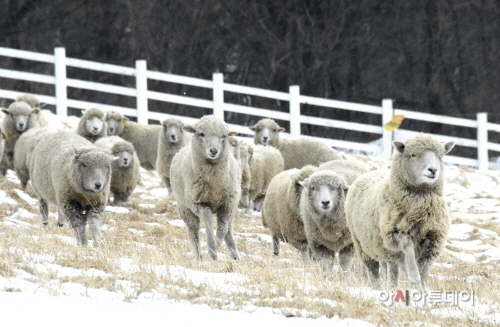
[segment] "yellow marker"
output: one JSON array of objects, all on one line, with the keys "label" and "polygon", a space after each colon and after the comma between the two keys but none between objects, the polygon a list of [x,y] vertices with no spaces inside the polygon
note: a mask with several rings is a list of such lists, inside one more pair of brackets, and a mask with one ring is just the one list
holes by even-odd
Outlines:
[{"label": "yellow marker", "polygon": [[399,128],[401,124],[404,119],[404,115],[393,115],[393,117],[390,122],[387,123],[383,126],[386,131],[393,131]]}]

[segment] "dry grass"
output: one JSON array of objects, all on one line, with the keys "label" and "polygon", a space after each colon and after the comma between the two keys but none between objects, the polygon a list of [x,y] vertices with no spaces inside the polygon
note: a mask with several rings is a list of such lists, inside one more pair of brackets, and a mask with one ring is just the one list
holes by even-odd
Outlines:
[{"label": "dry grass", "polygon": [[[477,317],[466,315],[445,318],[430,311],[437,309],[449,309],[450,305],[429,306],[424,308],[408,307],[403,305],[385,306],[376,297],[358,294],[369,287],[358,264],[354,264],[350,279],[346,282],[338,274],[324,272],[316,264],[305,265],[295,249],[284,243],[280,257],[273,256],[271,247],[260,219],[239,214],[235,220],[236,243],[243,259],[237,261],[232,260],[225,246],[221,248],[222,258],[215,262],[208,259],[204,233],[200,232],[205,260],[201,262],[195,261],[185,228],[172,225],[171,221],[179,219],[174,204],[168,199],[143,200],[138,193],[134,193],[129,202],[124,205],[131,211],[127,214],[106,214],[101,224],[104,243],[100,248],[83,248],[72,245],[68,240],[74,240],[74,232],[67,226],[58,229],[52,217],[48,227],[42,226],[37,208],[19,199],[19,206],[0,205],[0,215],[4,217],[22,207],[36,214],[35,218],[18,218],[32,225],[19,228],[0,223],[0,277],[11,278],[23,271],[35,282],[56,295],[62,294],[64,285],[76,283],[88,289],[100,289],[121,294],[123,301],[133,302],[142,297],[153,297],[188,301],[195,304],[203,303],[215,308],[231,310],[250,310],[255,307],[270,307],[277,313],[287,316],[358,318],[380,326],[427,325],[455,326],[472,325],[489,326]],[[457,291],[473,289],[477,298],[492,302],[492,308],[499,308],[500,291],[499,276],[495,262],[470,264],[459,260],[445,252],[431,272],[430,289]],[[0,178],[0,187],[15,199],[15,184]],[[68,267],[80,270],[80,275],[60,275],[61,268],[41,269],[39,263],[46,267]],[[474,226],[500,232],[500,223],[492,221],[485,224],[478,223]],[[218,283],[219,276],[225,276],[228,280]],[[451,250],[461,252],[460,248],[447,247]],[[470,239],[481,236],[472,232]],[[401,280],[401,290],[408,286]],[[144,207],[144,203],[155,206]],[[98,274],[88,275],[96,270]],[[203,273],[198,279],[196,273]]]}]

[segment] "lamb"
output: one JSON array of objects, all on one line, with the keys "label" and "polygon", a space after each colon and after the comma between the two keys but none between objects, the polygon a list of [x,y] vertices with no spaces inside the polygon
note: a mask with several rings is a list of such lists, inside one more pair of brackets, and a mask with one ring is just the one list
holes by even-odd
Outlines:
[{"label": "lamb", "polygon": [[345,202],[345,195],[351,183],[360,175],[369,171],[364,165],[353,160],[333,160],[320,166],[317,171],[300,183],[303,187],[300,202],[300,211],[309,248],[313,259],[317,260],[327,267],[332,268],[336,251],[339,255],[339,263],[342,270],[347,272],[354,254],[354,250],[351,235],[346,223],[344,206]]},{"label": "lamb", "polygon": [[443,164],[442,157],[453,149],[455,142],[449,142],[443,145],[431,136],[419,135],[408,139],[403,142],[393,141],[394,153],[390,170],[382,169],[370,172],[358,178],[352,185],[347,196],[345,207],[347,223],[352,235],[357,256],[367,269],[370,281],[376,287],[380,287],[379,276],[379,262],[387,263],[387,276],[388,286],[392,288],[397,287],[399,266],[404,271],[408,280],[415,285],[420,285],[425,288],[432,265],[442,251],[450,228],[449,216],[443,196]]},{"label": "lamb", "polygon": [[275,256],[279,255],[280,247],[280,241],[288,242],[300,252],[305,260],[309,260],[309,250],[303,222],[301,218],[299,205],[302,189],[301,182],[316,171],[317,167],[309,165],[304,167],[300,170],[295,168],[290,170],[286,170],[276,175],[272,180],[268,187],[262,210],[262,219],[264,227],[269,228],[273,241],[273,252]]},{"label": "lamb", "polygon": [[41,139],[46,133],[55,131],[49,127],[44,128],[34,128],[22,134],[21,135],[16,143],[14,150],[14,158],[13,160],[14,170],[21,183],[22,188],[25,189],[30,178],[30,172],[29,172],[31,156],[33,151],[35,147]]},{"label": "lamb", "polygon": [[[21,102],[21,101],[26,103],[29,104],[32,109],[41,109],[47,104],[43,102],[40,102],[38,98],[33,95],[28,94],[24,94],[17,97],[16,100],[17,102]],[[39,127],[44,127],[48,126],[48,124],[43,115],[40,111],[36,116],[38,120],[38,123]]]},{"label": "lamb", "polygon": [[113,111],[107,111],[106,120],[109,125],[110,133],[112,135],[116,135],[133,144],[142,167],[148,170],[155,170],[156,168],[158,145],[158,138],[163,126],[159,125],[144,125],[127,121],[129,120],[117,112]]},{"label": "lamb", "polygon": [[247,202],[247,215],[255,205],[256,210],[261,210],[262,206],[268,187],[272,180],[276,175],[284,170],[284,161],[279,150],[273,147],[258,145],[256,145],[253,150],[253,155],[250,164],[250,171],[251,181],[248,193],[242,193],[242,202]]},{"label": "lamb", "polygon": [[158,151],[156,165],[156,169],[160,177],[163,181],[168,190],[169,196],[172,192],[170,181],[170,169],[172,160],[176,153],[183,147],[191,141],[191,135],[184,131],[183,132],[184,123],[178,119],[172,118],[167,118],[162,123],[162,128],[158,137]]},{"label": "lamb", "polygon": [[4,154],[0,163],[0,174],[5,175],[8,169],[14,169],[13,163],[14,153],[14,148],[17,141],[21,134],[32,128],[41,127],[40,122],[37,117],[41,114],[39,109],[32,109],[29,104],[22,102],[18,102],[16,101],[11,104],[8,109],[1,109],[6,115],[3,120],[1,125],[3,133],[5,133],[6,137],[5,141]]},{"label": "lamb", "polygon": [[111,168],[112,158],[108,150],[100,148],[83,138],[73,133],[64,131],[45,134],[33,150],[30,165],[32,188],[39,200],[39,206],[43,224],[48,225],[49,204],[57,205],[58,214],[58,226],[62,227],[67,218],[75,232],[77,243],[85,246],[89,245],[86,233],[87,222],[96,246],[98,246],[101,239],[99,224],[107,202],[110,188]]},{"label": "lamb", "polygon": [[113,195],[113,205],[118,205],[119,203],[127,201],[137,185],[140,178],[140,163],[134,148],[132,144],[124,140],[117,136],[112,136],[103,138],[95,142],[95,145],[110,150],[115,159],[112,162],[112,173],[111,178],[110,191]]},{"label": "lamb", "polygon": [[105,120],[105,114],[100,110],[95,108],[91,108],[86,110],[83,115],[80,119],[77,129],[76,134],[81,136],[93,143],[102,138],[107,136],[107,128]]},{"label": "lamb", "polygon": [[269,145],[275,147],[281,152],[285,164],[284,169],[287,170],[294,168],[301,168],[307,165],[313,165],[317,166],[325,162],[342,158],[340,154],[327,145],[319,141],[309,137],[303,137],[285,140],[280,139],[279,133],[284,131],[285,129],[281,127],[272,119],[263,119],[249,129],[255,132],[254,139],[254,144]]},{"label": "lamb", "polygon": [[[193,126],[184,126],[182,130],[194,134],[190,145],[183,147],[173,158],[170,173],[173,194],[177,201],[177,207],[179,214],[186,224],[189,238],[194,249],[196,257],[201,260],[199,236],[200,220],[204,219],[210,258],[216,261],[218,257],[218,249],[224,239],[233,259],[239,258],[233,233],[233,222],[240,198],[241,173],[239,169],[237,160],[230,153],[228,137],[237,133],[230,132],[226,124],[220,119],[213,116],[204,116]],[[217,214],[217,240],[213,234],[213,213]]]}]

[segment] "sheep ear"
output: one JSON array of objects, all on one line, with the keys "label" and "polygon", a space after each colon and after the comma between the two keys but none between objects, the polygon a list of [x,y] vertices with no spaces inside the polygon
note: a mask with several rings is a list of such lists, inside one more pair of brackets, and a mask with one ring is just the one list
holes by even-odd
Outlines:
[{"label": "sheep ear", "polygon": [[120,157],[114,156],[112,158],[113,161],[116,161],[120,160]]},{"label": "sheep ear", "polygon": [[349,185],[342,184],[341,187],[341,189],[345,190],[344,191],[344,193],[346,196],[350,187]]},{"label": "sheep ear", "polygon": [[307,188],[309,184],[309,180],[307,179],[306,179],[302,181],[297,182],[304,188]]},{"label": "sheep ear", "polygon": [[32,113],[37,114],[39,114],[40,110],[39,108],[35,108],[32,112]]},{"label": "sheep ear", "polygon": [[285,128],[281,127],[278,129],[278,132],[285,132]]},{"label": "sheep ear", "polygon": [[402,154],[403,153],[404,153],[405,146],[403,142],[397,141],[393,141],[392,144],[393,148],[398,152]]},{"label": "sheep ear", "polygon": [[10,109],[2,108],[1,111],[6,114],[8,115],[10,113],[9,110]]},{"label": "sheep ear", "polygon": [[2,139],[6,140],[7,139],[7,135],[6,134],[2,132],[1,134],[2,138]]},{"label": "sheep ear", "polygon": [[45,107],[45,106],[48,104],[44,102],[40,102],[38,107],[41,108]]},{"label": "sheep ear", "polygon": [[249,127],[250,130],[254,132],[256,131],[256,130],[255,126],[251,126],[253,127]]},{"label": "sheep ear", "polygon": [[238,132],[232,131],[227,134],[230,136],[235,136],[239,134]]},{"label": "sheep ear", "polygon": [[457,144],[453,141],[451,141],[444,144],[445,151],[444,154],[448,154],[454,147]]},{"label": "sheep ear", "polygon": [[123,124],[126,125],[128,123],[129,119],[125,117],[122,119]]},{"label": "sheep ear", "polygon": [[183,130],[190,133],[195,133],[196,131],[196,129],[192,126],[190,125],[186,125],[182,127]]}]

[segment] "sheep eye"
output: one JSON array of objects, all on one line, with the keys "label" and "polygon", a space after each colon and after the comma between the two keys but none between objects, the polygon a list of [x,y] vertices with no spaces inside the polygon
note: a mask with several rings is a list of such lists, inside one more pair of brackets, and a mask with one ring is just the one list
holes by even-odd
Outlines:
[{"label": "sheep eye", "polygon": [[204,137],[205,136],[204,133],[199,133],[199,135],[200,137]]},{"label": "sheep eye", "polygon": [[223,139],[227,137],[227,135],[223,135],[222,137]]},{"label": "sheep eye", "polygon": [[83,163],[82,162],[82,166],[83,168],[87,168],[87,165]]},{"label": "sheep eye", "polygon": [[415,158],[418,156],[415,154],[411,154],[411,158]]}]

